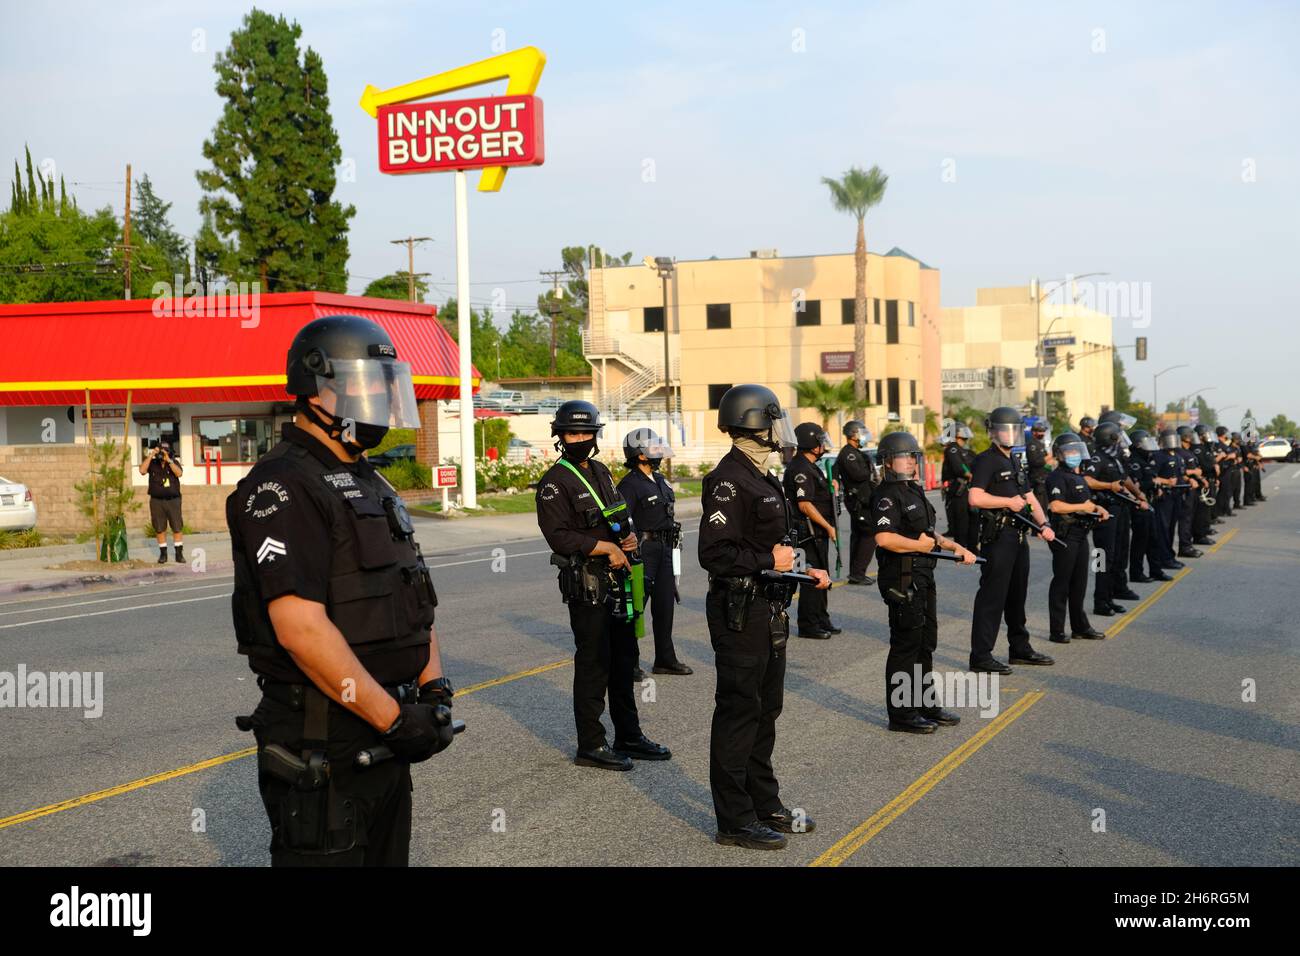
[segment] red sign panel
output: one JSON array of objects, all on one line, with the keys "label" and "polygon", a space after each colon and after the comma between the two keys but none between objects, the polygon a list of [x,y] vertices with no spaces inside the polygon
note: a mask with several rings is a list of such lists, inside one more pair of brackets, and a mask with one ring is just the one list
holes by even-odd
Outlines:
[{"label": "red sign panel", "polygon": [[502,166],[539,165],[544,161],[542,101],[534,95],[514,95],[462,100],[442,100],[386,105],[378,108],[379,164],[381,173],[396,174]]},{"label": "red sign panel", "polygon": [[435,487],[455,487],[458,483],[458,470],[456,466],[440,466],[435,469],[436,478]]},{"label": "red sign panel", "polygon": [[821,372],[826,373],[845,373],[854,371],[854,353],[850,351],[843,352],[821,352]]}]

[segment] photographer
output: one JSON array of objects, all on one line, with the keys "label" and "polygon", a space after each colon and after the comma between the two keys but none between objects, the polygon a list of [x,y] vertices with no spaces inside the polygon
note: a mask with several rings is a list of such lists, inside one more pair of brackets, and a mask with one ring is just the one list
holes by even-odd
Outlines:
[{"label": "photographer", "polygon": [[159,551],[158,563],[166,563],[166,529],[170,526],[173,538],[175,563],[183,562],[183,542],[180,480],[183,470],[179,462],[170,455],[171,449],[169,442],[159,441],[150,450],[139,466],[140,475],[148,475],[151,522],[156,532]]}]

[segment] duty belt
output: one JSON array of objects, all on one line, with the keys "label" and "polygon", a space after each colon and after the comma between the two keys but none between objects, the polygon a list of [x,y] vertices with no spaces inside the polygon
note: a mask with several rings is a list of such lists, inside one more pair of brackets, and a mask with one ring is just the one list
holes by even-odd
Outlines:
[{"label": "duty belt", "polygon": [[[304,709],[308,688],[315,685],[284,683],[258,677],[258,685],[265,696],[294,710]],[[399,703],[415,703],[418,695],[418,679],[399,684],[382,685],[384,690]]]}]

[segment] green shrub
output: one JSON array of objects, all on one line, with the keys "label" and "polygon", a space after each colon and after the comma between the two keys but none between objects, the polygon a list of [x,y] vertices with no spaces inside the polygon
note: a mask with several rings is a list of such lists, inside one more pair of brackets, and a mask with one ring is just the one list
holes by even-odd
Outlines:
[{"label": "green shrub", "polygon": [[399,445],[414,444],[416,440],[416,430],[412,428],[397,428],[389,430],[378,446],[368,452],[371,456],[379,454]]},{"label": "green shrub", "polygon": [[0,531],[0,550],[40,547],[43,543],[43,538],[36,528],[19,531]]},{"label": "green shrub", "polygon": [[393,486],[398,491],[430,488],[432,484],[432,471],[430,467],[417,462],[412,459],[402,459],[389,466],[377,469]]}]

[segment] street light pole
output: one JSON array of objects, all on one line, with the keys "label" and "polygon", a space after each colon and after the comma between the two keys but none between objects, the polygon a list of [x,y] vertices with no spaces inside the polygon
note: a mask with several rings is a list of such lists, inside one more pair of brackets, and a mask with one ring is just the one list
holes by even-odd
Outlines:
[{"label": "street light pole", "polygon": [[1178,365],[1172,366],[1161,371],[1153,376],[1153,397],[1152,408],[1154,416],[1158,419],[1161,413],[1158,404],[1158,378],[1167,372],[1176,369],[1190,367],[1190,364],[1185,363]]},{"label": "street light pole", "polygon": [[[1043,297],[1040,280],[1036,277],[1032,280],[1031,287],[1036,305],[1036,327],[1035,344],[1036,366],[1036,387],[1038,395],[1037,406],[1039,418],[1046,420],[1046,393],[1042,379],[1042,367],[1043,351],[1041,327],[1041,304]],[[1070,275],[1060,280],[1048,280],[1058,283],[1047,292],[1049,296],[1067,283],[1072,283],[1082,278],[1110,275],[1108,272],[1095,272],[1078,275]]]}]

